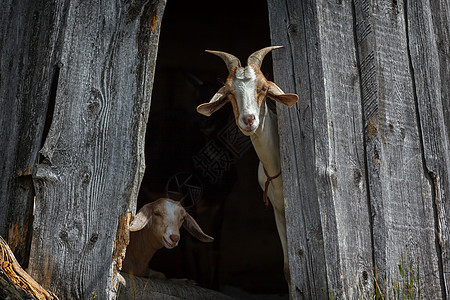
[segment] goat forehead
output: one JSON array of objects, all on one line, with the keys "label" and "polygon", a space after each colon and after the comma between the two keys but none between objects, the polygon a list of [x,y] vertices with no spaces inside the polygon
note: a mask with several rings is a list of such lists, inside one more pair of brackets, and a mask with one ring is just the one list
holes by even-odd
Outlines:
[{"label": "goat forehead", "polygon": [[255,90],[256,84],[256,75],[254,71],[251,67],[247,66],[246,68],[241,68],[236,70],[235,77],[233,83],[233,87],[235,95],[236,93],[237,98],[241,98],[241,100],[251,100],[253,94]]},{"label": "goat forehead", "polygon": [[166,201],[165,204],[165,208],[166,216],[168,219],[169,220],[177,220],[181,213],[182,208],[178,205],[175,203],[171,203],[173,202]]},{"label": "goat forehead", "polygon": [[236,79],[243,80],[255,80],[256,78],[256,74],[254,70],[251,66],[247,66],[244,68],[238,68],[236,71],[235,75]]}]

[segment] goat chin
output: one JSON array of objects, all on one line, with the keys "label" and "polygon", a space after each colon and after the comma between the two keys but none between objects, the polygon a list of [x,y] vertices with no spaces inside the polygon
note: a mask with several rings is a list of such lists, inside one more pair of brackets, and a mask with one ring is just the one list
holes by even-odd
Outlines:
[{"label": "goat chin", "polygon": [[253,128],[252,127],[248,127],[242,128],[244,127],[239,126],[240,131],[246,136],[250,136],[254,134],[255,134],[255,133],[257,129],[257,127]]}]

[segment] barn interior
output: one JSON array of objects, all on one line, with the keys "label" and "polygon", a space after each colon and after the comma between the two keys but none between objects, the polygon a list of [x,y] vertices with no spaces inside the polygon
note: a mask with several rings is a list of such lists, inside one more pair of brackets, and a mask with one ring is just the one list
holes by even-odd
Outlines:
[{"label": "barn interior", "polygon": [[[249,139],[237,130],[230,103],[208,118],[196,113],[196,106],[209,100],[223,84],[227,76],[226,66],[220,58],[204,52],[205,49],[225,51],[237,56],[243,64],[252,52],[270,45],[267,5],[265,1],[246,1],[230,0],[220,6],[217,1],[200,0],[194,1],[168,0],[162,23],[157,61],[146,140],[146,172],[142,183],[138,201],[138,208],[167,194],[174,199],[181,200],[185,208],[197,221],[205,233],[214,237],[216,241],[206,244],[197,240],[182,228],[180,244],[173,250],[159,250],[150,263],[152,269],[162,272],[169,278],[185,278],[193,280],[200,286],[220,291],[238,299],[288,299],[287,287],[283,273],[283,256],[271,206],[265,208],[261,189],[257,180],[258,159]],[[268,54],[261,69],[269,80],[273,80],[271,54]]]}]

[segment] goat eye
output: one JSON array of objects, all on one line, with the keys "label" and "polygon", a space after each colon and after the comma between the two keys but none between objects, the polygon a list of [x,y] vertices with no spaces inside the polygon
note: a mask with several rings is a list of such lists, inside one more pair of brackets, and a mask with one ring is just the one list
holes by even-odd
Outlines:
[{"label": "goat eye", "polygon": [[160,212],[154,212],[154,215],[157,216],[161,216]]}]

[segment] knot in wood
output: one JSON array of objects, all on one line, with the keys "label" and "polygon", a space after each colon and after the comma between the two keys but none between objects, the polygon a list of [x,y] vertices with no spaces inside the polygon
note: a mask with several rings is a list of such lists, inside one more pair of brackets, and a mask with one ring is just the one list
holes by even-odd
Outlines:
[{"label": "knot in wood", "polygon": [[95,233],[90,237],[89,242],[89,243],[94,244],[97,242],[98,238],[98,234],[96,233]]},{"label": "knot in wood", "polygon": [[366,284],[368,283],[368,272],[367,271],[363,271],[362,274],[365,285]]},{"label": "knot in wood", "polygon": [[288,25],[288,32],[291,33],[295,33],[293,34],[297,33],[298,29],[297,30],[297,25],[292,23]]},{"label": "knot in wood", "polygon": [[68,241],[68,235],[67,231],[64,230],[60,231],[60,232],[59,236],[61,240],[67,243]]}]

